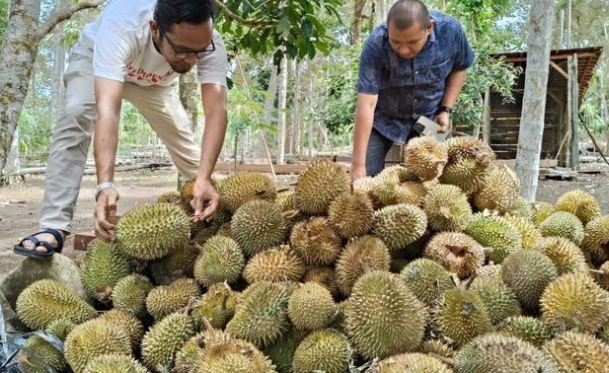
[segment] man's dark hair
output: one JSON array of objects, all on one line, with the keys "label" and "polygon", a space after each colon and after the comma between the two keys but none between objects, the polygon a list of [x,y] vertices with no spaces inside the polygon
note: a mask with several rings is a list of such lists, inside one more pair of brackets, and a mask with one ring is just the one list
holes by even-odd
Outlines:
[{"label": "man's dark hair", "polygon": [[398,0],[391,8],[388,14],[387,23],[388,27],[393,21],[398,30],[404,30],[408,29],[418,22],[424,29],[428,26],[430,19],[428,8],[425,4],[418,0]]},{"label": "man's dark hair", "polygon": [[206,22],[214,17],[214,8],[211,0],[158,0],[155,8],[154,15],[155,20],[165,32],[170,32],[172,26],[183,22],[196,25]]}]

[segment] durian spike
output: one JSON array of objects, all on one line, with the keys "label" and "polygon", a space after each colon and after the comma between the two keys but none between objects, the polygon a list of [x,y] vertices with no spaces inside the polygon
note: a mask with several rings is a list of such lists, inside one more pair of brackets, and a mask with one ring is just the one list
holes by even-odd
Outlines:
[{"label": "durian spike", "polygon": [[456,364],[456,361],[453,359],[447,358],[443,356],[441,356],[435,353],[430,352],[428,355],[429,356],[438,360],[442,362],[452,368],[454,368]]}]

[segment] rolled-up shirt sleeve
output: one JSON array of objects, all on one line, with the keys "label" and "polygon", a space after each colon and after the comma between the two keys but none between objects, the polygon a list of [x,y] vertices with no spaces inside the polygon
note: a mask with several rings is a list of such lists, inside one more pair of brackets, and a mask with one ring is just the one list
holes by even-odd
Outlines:
[{"label": "rolled-up shirt sleeve", "polygon": [[366,42],[361,54],[360,59],[359,72],[357,88],[358,93],[365,94],[375,95],[379,93],[381,82],[381,72],[382,68],[381,53],[381,46],[371,37]]},{"label": "rolled-up shirt sleeve", "polygon": [[453,70],[463,70],[468,68],[474,63],[475,57],[474,53],[468,41],[467,37],[460,24],[458,24],[455,33],[455,56],[453,64]]},{"label": "rolled-up shirt sleeve", "polygon": [[220,34],[215,30],[212,37],[215,47],[215,51],[209,53],[198,60],[197,67],[197,73],[199,84],[215,84],[227,87],[228,61],[226,47]]}]

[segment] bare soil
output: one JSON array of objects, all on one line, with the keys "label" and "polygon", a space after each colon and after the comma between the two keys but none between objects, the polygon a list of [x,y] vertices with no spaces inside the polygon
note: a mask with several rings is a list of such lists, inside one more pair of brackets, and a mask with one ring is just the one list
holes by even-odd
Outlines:
[{"label": "bare soil", "polygon": [[[22,237],[35,233],[38,228],[38,221],[41,201],[43,197],[45,177],[41,176],[28,176],[24,184],[16,187],[0,189],[0,277],[19,263],[23,258],[12,253],[12,248]],[[154,202],[159,195],[176,189],[177,177],[175,170],[151,170],[117,173],[116,180],[120,195],[119,213],[124,213],[134,207]],[[601,174],[597,175],[581,175],[574,181],[540,180],[537,200],[555,203],[559,196],[567,191],[580,188],[596,196],[601,203],[603,214],[609,214],[609,175]],[[94,176],[84,176],[73,222],[74,232],[92,232],[94,202],[93,198]],[[82,257],[84,252],[73,251],[73,235],[68,237],[63,253],[72,258]],[[278,184],[283,188],[296,178],[292,175],[279,177]]]}]

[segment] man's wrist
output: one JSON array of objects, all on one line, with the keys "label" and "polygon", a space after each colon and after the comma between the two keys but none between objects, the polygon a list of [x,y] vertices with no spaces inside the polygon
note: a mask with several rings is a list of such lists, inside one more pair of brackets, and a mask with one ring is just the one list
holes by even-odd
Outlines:
[{"label": "man's wrist", "polygon": [[114,189],[116,190],[115,184],[111,181],[106,181],[108,182],[104,182],[96,186],[94,189],[95,200],[97,201],[99,195],[103,190],[110,189]]},{"label": "man's wrist", "polygon": [[448,105],[441,105],[437,113],[438,114],[445,112],[446,113],[450,115],[452,115],[453,111],[453,107]]}]

